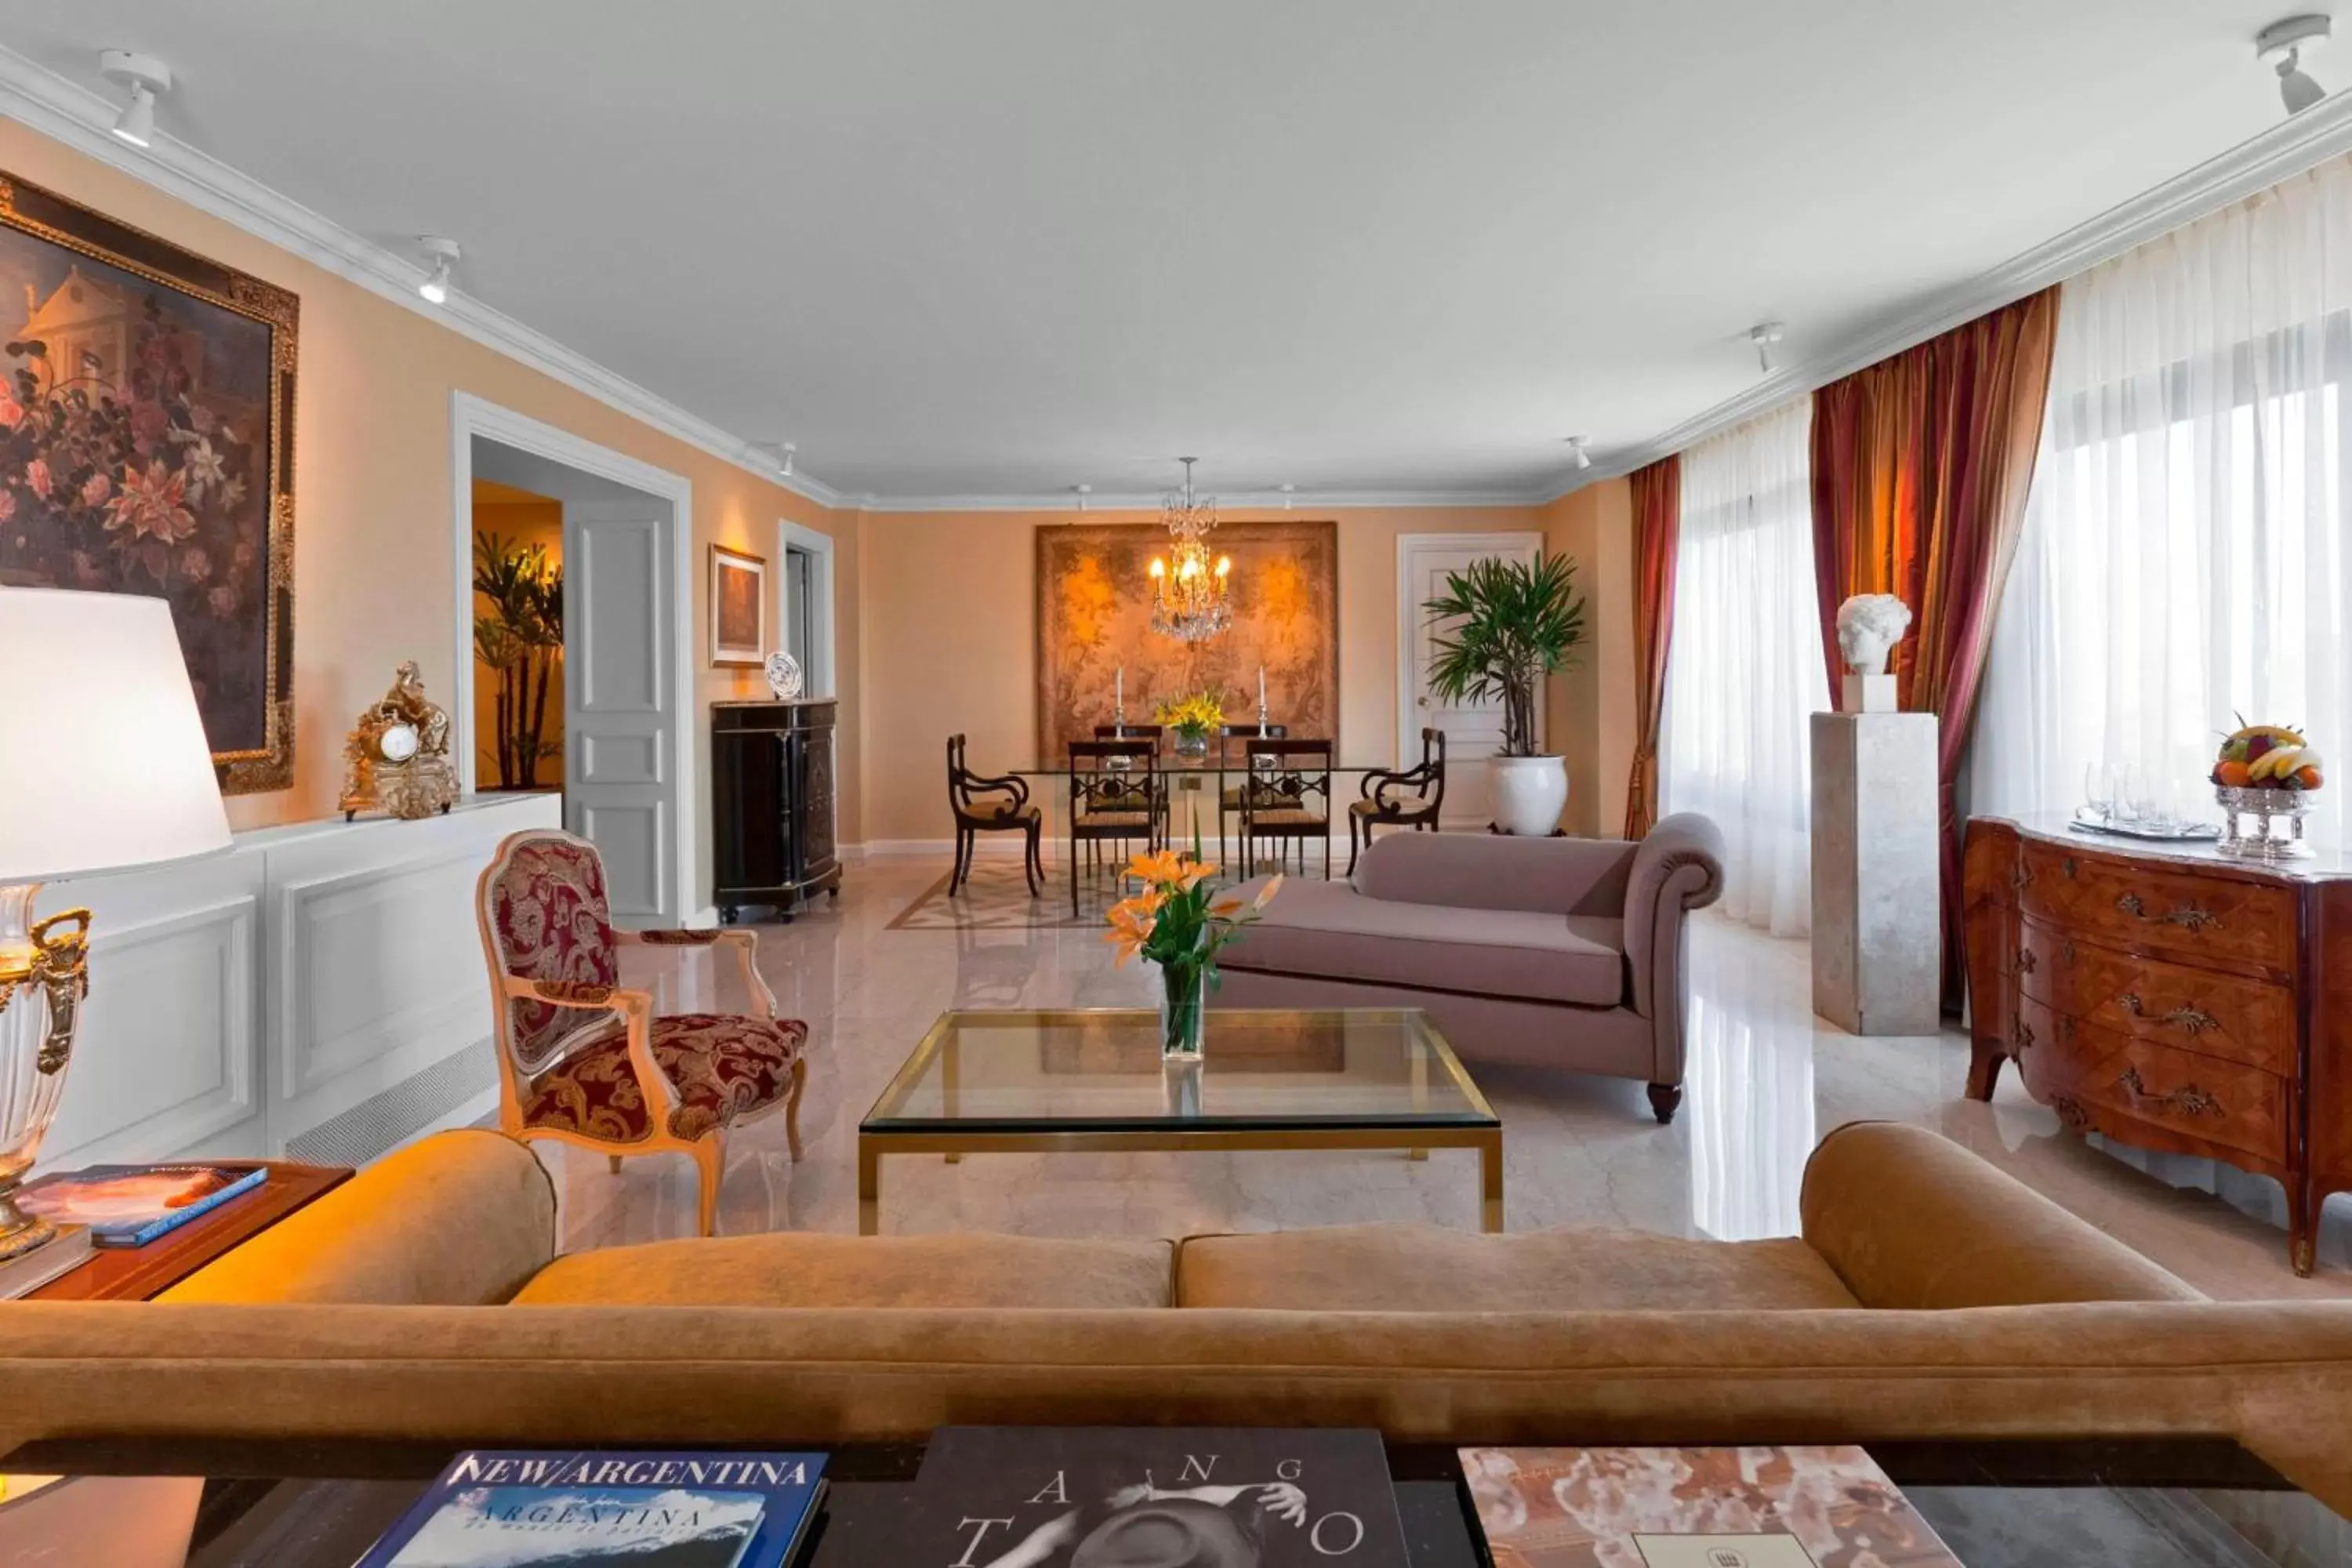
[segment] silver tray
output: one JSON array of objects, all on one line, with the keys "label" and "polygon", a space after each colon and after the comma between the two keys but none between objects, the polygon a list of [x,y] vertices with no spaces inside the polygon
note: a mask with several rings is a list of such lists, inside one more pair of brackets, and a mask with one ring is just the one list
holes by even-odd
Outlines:
[{"label": "silver tray", "polygon": [[2069,826],[2076,831],[2150,841],[2173,842],[2209,842],[2218,840],[2222,835],[2221,826],[2212,823],[2179,823],[2162,826],[2138,822],[2110,820],[2079,808]]}]

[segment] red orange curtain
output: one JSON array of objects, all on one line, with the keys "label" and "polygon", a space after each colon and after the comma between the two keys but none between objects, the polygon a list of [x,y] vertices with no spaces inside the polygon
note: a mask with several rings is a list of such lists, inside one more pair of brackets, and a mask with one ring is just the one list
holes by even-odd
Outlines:
[{"label": "red orange curtain", "polygon": [[2045,409],[2058,305],[2054,288],[2001,309],[1831,384],[1813,395],[1811,485],[1820,615],[1832,690],[1842,672],[1835,636],[1836,607],[1854,593],[1895,593],[1911,606],[1916,619],[1893,660],[1902,707],[1939,715],[1943,998],[1947,1009],[1958,1009],[1964,993],[1958,821],[1954,795],[2001,590],[2021,527]]},{"label": "red orange curtain", "polygon": [[1656,822],[1658,808],[1658,746],[1664,683],[1673,627],[1676,555],[1680,520],[1680,457],[1670,456],[1633,472],[1630,477],[1635,540],[1636,748],[1631,772],[1623,837],[1631,841],[1644,837]]}]

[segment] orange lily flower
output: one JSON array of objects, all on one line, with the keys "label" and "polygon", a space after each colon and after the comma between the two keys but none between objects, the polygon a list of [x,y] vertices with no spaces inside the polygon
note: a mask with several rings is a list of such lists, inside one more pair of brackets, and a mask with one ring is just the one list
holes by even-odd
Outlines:
[{"label": "orange lily flower", "polygon": [[1277,892],[1285,879],[1285,874],[1277,873],[1255,897],[1251,907],[1254,912],[1264,909]]},{"label": "orange lily flower", "polygon": [[1103,939],[1119,948],[1114,966],[1122,966],[1139,952],[1144,943],[1149,941],[1156,922],[1157,902],[1147,902],[1141,899],[1132,899],[1120,901],[1108,912],[1109,927]]},{"label": "orange lily flower", "polygon": [[1173,850],[1162,850],[1150,853],[1139,853],[1132,856],[1128,870],[1129,876],[1155,886],[1179,882],[1185,872],[1181,856]]}]

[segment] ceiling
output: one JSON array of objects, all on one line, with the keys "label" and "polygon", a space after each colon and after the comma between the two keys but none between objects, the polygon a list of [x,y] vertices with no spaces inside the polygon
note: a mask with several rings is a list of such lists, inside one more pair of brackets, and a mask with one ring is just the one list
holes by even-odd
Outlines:
[{"label": "ceiling", "polygon": [[[2294,0],[1194,0],[1161,6],[1087,0],[702,0],[689,6],[580,1],[14,0],[0,17],[0,46],[93,89],[101,47],[158,54],[181,79],[158,117],[163,130],[367,237],[404,249],[423,232],[462,241],[459,289],[740,438],[796,442],[801,469],[841,492],[904,500],[1154,491],[1195,453],[1204,490],[1527,497],[1566,484],[1563,437],[1585,434],[1604,460],[1753,387],[1752,322],[1785,319],[1789,362],[1826,361],[1980,274],[2279,123],[2277,89],[2250,40]],[[2310,61],[2323,83],[2352,82],[2352,49]]]}]

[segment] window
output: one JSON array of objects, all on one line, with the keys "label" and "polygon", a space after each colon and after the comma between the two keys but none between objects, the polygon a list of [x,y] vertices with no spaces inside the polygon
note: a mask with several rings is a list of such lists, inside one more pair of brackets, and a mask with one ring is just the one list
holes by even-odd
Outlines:
[{"label": "window", "polygon": [[[2330,757],[2352,757],[2352,638],[2347,638],[2347,463],[2352,453],[2344,387],[2352,365],[2352,162],[2338,159],[2069,281],[2062,297],[2050,409],[2025,528],[2001,605],[1971,760],[1972,807],[2007,814],[2073,810],[2095,767],[2133,778],[2132,795],[2189,816],[2213,815],[2208,777],[2220,737],[2244,721],[2297,725]],[[2315,797],[2314,836],[2340,839],[2347,821],[2342,787]]]},{"label": "window", "polygon": [[1661,746],[1663,809],[1703,812],[1723,830],[1727,851],[1722,909],[1731,917],[1783,936],[1810,931],[1810,829],[1809,715],[1829,706],[1814,582],[1809,463],[1811,399],[1802,399],[1688,450],[1682,457],[1682,511],[1676,566],[1675,608]]}]

